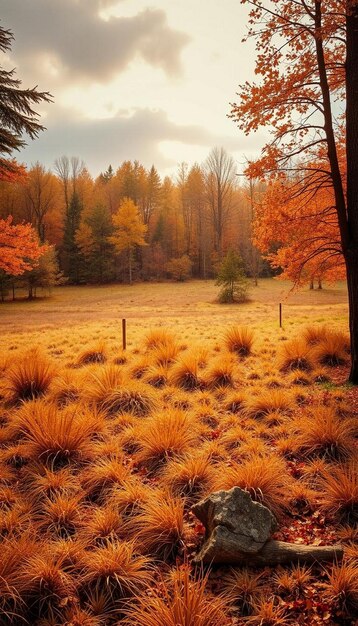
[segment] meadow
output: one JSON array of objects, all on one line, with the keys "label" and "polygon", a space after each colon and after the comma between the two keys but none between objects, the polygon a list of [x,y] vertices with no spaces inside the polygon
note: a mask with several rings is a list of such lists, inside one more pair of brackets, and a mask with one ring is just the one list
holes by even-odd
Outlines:
[{"label": "meadow", "polygon": [[[246,624],[266,626],[285,624],[352,625],[358,610],[358,521],[357,392],[346,381],[349,368],[349,344],[347,332],[347,296],[343,283],[322,290],[289,292],[289,284],[267,279],[251,290],[251,301],[238,305],[220,305],[215,301],[218,289],[213,281],[57,288],[48,298],[4,303],[0,309],[0,623],[6,625],[65,626],[224,626]],[[244,561],[241,566],[198,566],[193,564],[206,532],[190,507],[210,493],[237,485],[250,493],[252,499],[268,507],[279,522],[274,538],[299,544],[330,545],[341,542],[345,551],[342,562],[255,567]],[[127,350],[122,350],[121,319],[127,319]],[[283,327],[279,328],[278,303],[283,303]]]}]

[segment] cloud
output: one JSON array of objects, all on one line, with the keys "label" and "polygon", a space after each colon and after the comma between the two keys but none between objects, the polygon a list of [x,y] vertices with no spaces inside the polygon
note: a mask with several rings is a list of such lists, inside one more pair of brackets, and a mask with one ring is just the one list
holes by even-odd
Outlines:
[{"label": "cloud", "polygon": [[190,40],[187,34],[173,29],[168,25],[166,13],[159,9],[146,9],[131,17],[112,17],[107,20],[101,18],[100,11],[114,4],[113,0],[2,0],[1,25],[12,30],[15,37],[13,52],[16,59],[31,77],[34,72],[34,67],[48,57],[59,76],[66,80],[86,79],[101,82],[108,81],[127,67],[138,55],[150,64],[163,70],[170,76],[178,75],[181,70],[180,56],[184,47]]},{"label": "cloud", "polygon": [[55,159],[64,154],[78,156],[85,161],[90,172],[95,175],[107,168],[110,162],[115,169],[125,160],[139,160],[146,168],[154,164],[160,172],[176,165],[178,159],[166,158],[158,147],[161,141],[178,141],[189,146],[196,145],[207,147],[208,152],[215,145],[223,145],[228,149],[239,150],[239,142],[231,138],[219,137],[202,127],[191,125],[181,125],[171,122],[164,111],[153,111],[146,109],[138,109],[131,113],[121,112],[112,118],[91,120],[74,115],[63,109],[58,112],[56,118],[46,120],[47,130],[35,141],[30,143],[17,157],[20,162],[25,161],[30,165],[38,160],[48,167],[52,167]]}]

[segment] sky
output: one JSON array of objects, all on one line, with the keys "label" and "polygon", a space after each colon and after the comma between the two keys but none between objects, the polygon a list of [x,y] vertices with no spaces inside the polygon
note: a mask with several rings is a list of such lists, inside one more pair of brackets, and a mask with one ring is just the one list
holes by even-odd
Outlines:
[{"label": "sky", "polygon": [[231,102],[235,102],[239,84],[253,79],[255,53],[253,40],[242,43],[247,27],[248,9],[237,0],[1,0],[1,26],[12,31],[14,35],[12,50],[2,58],[1,64],[7,69],[16,68],[16,77],[22,80],[22,88],[38,86],[39,91],[49,91],[53,96],[53,103],[36,105],[35,110],[41,114],[40,121],[48,129],[15,156],[29,166],[38,161],[53,170],[55,159],[63,155],[82,158],[93,177],[105,171],[110,163],[115,170],[124,160],[137,160],[149,169],[153,163],[161,176],[174,176],[179,163],[202,163],[214,146],[224,147],[233,157],[241,173],[246,159],[256,157],[266,138],[261,132],[247,138],[228,117]]}]

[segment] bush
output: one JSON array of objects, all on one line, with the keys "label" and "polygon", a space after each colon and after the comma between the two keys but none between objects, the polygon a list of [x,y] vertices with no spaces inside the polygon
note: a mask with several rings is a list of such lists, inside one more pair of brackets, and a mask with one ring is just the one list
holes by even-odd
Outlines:
[{"label": "bush", "polygon": [[167,270],[174,280],[180,281],[184,281],[190,277],[191,273],[192,263],[188,255],[184,255],[179,258],[175,258],[170,260],[167,265]]}]

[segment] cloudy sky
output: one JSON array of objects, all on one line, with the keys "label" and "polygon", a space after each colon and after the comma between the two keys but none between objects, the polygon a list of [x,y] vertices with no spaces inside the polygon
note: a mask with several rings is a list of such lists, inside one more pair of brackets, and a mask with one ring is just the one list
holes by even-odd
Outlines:
[{"label": "cloudy sky", "polygon": [[51,169],[56,158],[62,155],[82,157],[93,176],[105,170],[110,162],[115,169],[124,159],[138,160],[148,168],[154,163],[161,175],[173,175],[179,162],[203,162],[213,146],[223,146],[236,159],[240,172],[245,158],[255,157],[265,138],[262,133],[246,138],[227,117],[239,83],[252,78],[254,66],[254,42],[240,43],[247,29],[247,8],[241,5],[239,0],[1,0],[1,26],[12,30],[15,38],[11,53],[1,60],[8,70],[15,66],[23,87],[38,86],[39,90],[52,92],[54,104],[36,106],[47,129],[18,155],[18,159],[29,164],[39,161]]}]

